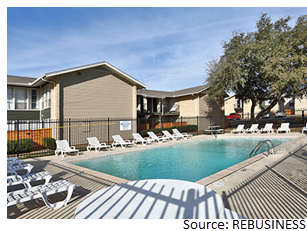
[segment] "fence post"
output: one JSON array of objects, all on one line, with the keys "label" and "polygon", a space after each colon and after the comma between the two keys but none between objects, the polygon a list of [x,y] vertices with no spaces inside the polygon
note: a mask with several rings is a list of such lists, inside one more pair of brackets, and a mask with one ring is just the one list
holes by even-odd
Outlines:
[{"label": "fence post", "polygon": [[304,110],[302,110],[302,115],[303,125],[303,127],[305,123],[304,118]]},{"label": "fence post", "polygon": [[161,114],[160,126],[161,124],[160,128],[163,129],[163,119],[161,118],[163,118]]},{"label": "fence post", "polygon": [[182,115],[181,117],[181,128],[182,126]]},{"label": "fence post", "polygon": [[198,115],[196,119],[197,119],[197,135],[198,133],[199,127],[198,126]]},{"label": "fence post", "polygon": [[16,131],[17,129],[17,156],[19,159],[19,118],[17,121]]},{"label": "fence post", "polygon": [[69,143],[71,146],[71,118],[69,118]]},{"label": "fence post", "polygon": [[109,143],[109,121],[110,121],[108,116],[108,130],[107,134],[108,138],[108,145]]}]

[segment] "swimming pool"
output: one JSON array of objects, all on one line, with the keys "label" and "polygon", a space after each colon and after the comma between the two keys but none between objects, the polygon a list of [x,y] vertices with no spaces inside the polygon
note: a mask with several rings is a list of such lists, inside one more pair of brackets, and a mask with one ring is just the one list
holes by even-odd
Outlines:
[{"label": "swimming pool", "polygon": [[[132,181],[147,179],[173,179],[184,180],[194,182],[204,178],[249,158],[249,155],[252,150],[264,138],[255,138],[251,139],[247,138],[225,139],[212,139],[196,141],[185,143],[177,144],[165,147],[158,147],[159,145],[152,145],[157,147],[147,150],[133,152],[105,157],[73,162],[73,164],[122,178]],[[275,147],[290,140],[290,138],[272,139]],[[258,153],[258,154],[266,150],[264,146]]]}]

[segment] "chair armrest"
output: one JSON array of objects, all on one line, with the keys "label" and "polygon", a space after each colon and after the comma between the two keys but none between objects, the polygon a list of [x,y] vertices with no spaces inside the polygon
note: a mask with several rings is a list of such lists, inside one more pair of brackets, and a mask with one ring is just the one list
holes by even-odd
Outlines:
[{"label": "chair armrest", "polygon": [[12,170],[8,170],[7,173],[9,173],[9,174],[17,176],[18,175],[16,171]]},{"label": "chair armrest", "polygon": [[75,149],[75,146],[72,146],[69,148],[74,149]]}]

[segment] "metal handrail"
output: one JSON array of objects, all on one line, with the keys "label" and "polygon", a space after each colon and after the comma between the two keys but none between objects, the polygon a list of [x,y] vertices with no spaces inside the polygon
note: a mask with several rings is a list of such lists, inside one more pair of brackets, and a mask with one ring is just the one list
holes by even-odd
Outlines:
[{"label": "metal handrail", "polygon": [[[272,154],[274,154],[274,145],[272,141],[270,140],[263,140],[265,141],[260,141],[252,151],[249,156],[249,159],[254,151],[255,151],[255,156],[257,152],[265,143],[267,145],[268,151],[267,149],[268,155],[269,157],[270,153],[270,150],[269,152],[270,148],[268,142],[270,142],[272,146]],[[257,151],[256,149],[257,147]]]}]

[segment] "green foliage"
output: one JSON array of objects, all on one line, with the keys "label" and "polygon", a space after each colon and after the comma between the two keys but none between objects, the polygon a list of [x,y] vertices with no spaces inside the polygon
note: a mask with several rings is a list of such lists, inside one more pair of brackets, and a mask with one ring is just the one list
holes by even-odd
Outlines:
[{"label": "green foliage", "polygon": [[56,148],[56,140],[54,138],[50,137],[45,137],[47,138],[43,138],[42,143],[43,141],[43,146],[46,148],[51,150],[55,150]]},{"label": "green foliage", "polygon": [[170,132],[172,135],[173,131],[171,130],[176,128],[181,132],[196,132],[198,129],[197,125],[187,125],[185,126],[181,126],[175,127],[174,125],[174,127],[159,129],[149,129],[140,131],[140,135],[144,137],[144,136],[148,136],[147,132],[149,132],[151,131],[155,133],[156,134],[161,134],[162,132],[162,130],[166,130]]},{"label": "green foliage", "polygon": [[9,154],[13,154],[17,153],[17,148],[19,145],[19,153],[31,152],[30,151],[32,150],[33,146],[33,140],[29,138],[30,139],[20,139],[18,144],[17,140],[7,140],[7,153]]},{"label": "green foliage", "polygon": [[246,102],[250,100],[252,104],[251,111],[252,120],[254,117],[254,110],[257,104],[261,106],[263,101],[270,100],[271,104],[267,108],[262,107],[262,111],[257,115],[256,120],[268,112],[284,97],[295,97],[300,98],[307,94],[307,15],[299,17],[294,28],[291,28],[288,24],[291,18],[289,17],[282,18],[273,23],[268,15],[264,13],[256,24],[256,32],[242,33],[234,32],[232,38],[228,41],[223,41],[224,54],[218,59],[213,59],[208,63],[206,69],[208,76],[207,82],[209,85],[209,95],[212,97],[224,97],[225,93],[234,92],[237,98]]}]

